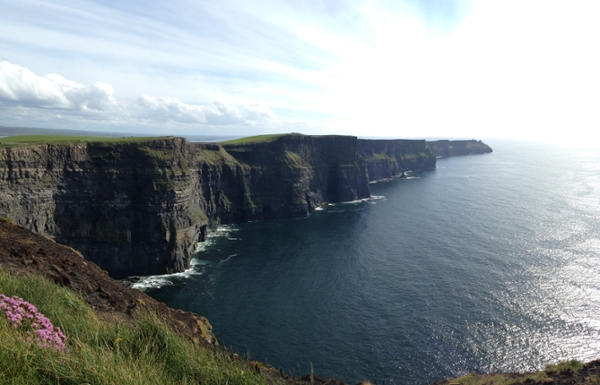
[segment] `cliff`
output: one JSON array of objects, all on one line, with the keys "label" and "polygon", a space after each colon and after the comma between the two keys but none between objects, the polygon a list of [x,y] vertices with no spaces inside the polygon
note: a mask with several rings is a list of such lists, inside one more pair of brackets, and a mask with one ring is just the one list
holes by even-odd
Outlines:
[{"label": "cliff", "polygon": [[310,211],[326,202],[337,202],[370,197],[367,172],[355,137],[283,135],[256,142],[244,142],[225,145],[190,143],[181,138],[165,138],[149,140],[116,142],[50,143],[0,148],[0,214],[40,234],[49,236],[80,251],[88,259],[96,263],[115,277],[156,274],[182,270],[188,267],[196,243],[204,238],[208,223],[237,223],[256,219],[306,216]]},{"label": "cliff", "polygon": [[427,143],[436,157],[447,157],[452,156],[467,155],[491,153],[492,151],[491,147],[479,140],[480,141],[474,140],[456,140],[452,141],[448,140],[428,141]]},{"label": "cliff", "polygon": [[0,214],[27,228],[79,250],[87,259],[96,263],[115,277],[160,274],[183,270],[188,267],[197,242],[204,239],[207,226],[212,223],[238,223],[257,219],[303,217],[322,204],[364,199],[370,196],[368,181],[393,177],[409,170],[419,171],[435,169],[435,158],[424,140],[360,140],[352,136],[311,136],[289,134],[247,138],[221,144],[191,143],[182,138],[128,139],[107,138],[103,141],[82,141],[71,138],[41,140],[34,136],[34,143],[18,143],[17,139],[4,138],[0,147]]},{"label": "cliff", "polygon": [[362,139],[358,141],[360,153],[364,158],[368,171],[369,179],[372,181],[390,178],[401,175],[407,171],[423,171],[436,169],[436,158],[424,140],[370,140]]},{"label": "cliff", "polygon": [[359,155],[356,136],[308,136],[296,134],[275,137],[266,141],[223,144],[225,151],[250,170],[248,177],[244,182],[249,193],[247,199],[250,203],[252,217],[247,219],[276,218],[305,216],[317,207],[327,202],[335,203],[345,201],[350,201],[369,197],[368,177],[363,158]]},{"label": "cliff", "polygon": [[46,144],[0,149],[0,214],[40,234],[49,236],[80,251],[88,259],[98,264],[115,276],[162,273],[187,267],[196,242],[201,238],[208,222],[195,198],[196,177],[193,173],[193,157],[189,143],[182,139],[174,138],[141,142],[116,143]]}]

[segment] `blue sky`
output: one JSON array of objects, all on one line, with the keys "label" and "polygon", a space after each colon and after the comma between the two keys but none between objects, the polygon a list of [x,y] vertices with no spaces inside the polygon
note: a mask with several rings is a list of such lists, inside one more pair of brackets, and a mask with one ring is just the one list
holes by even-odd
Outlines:
[{"label": "blue sky", "polygon": [[217,135],[250,135],[274,132],[301,132],[309,134],[345,134],[390,137],[492,137],[562,139],[569,137],[596,139],[600,128],[600,22],[600,1],[509,0],[465,1],[438,0],[348,1],[227,0],[213,1],[69,1],[0,0],[0,125],[174,134]]}]

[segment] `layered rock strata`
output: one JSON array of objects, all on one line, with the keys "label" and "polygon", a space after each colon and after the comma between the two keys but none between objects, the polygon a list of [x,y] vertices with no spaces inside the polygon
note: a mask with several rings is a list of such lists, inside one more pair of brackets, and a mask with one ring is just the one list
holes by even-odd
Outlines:
[{"label": "layered rock strata", "polygon": [[364,159],[368,170],[369,178],[372,181],[391,178],[402,175],[408,171],[423,171],[435,169],[436,165],[435,156],[431,151],[425,140],[370,140],[362,139],[358,141],[360,152]]},{"label": "layered rock strata", "polygon": [[363,158],[359,155],[356,137],[285,135],[264,142],[227,145],[191,143],[181,138],[168,138],[138,142],[94,142],[78,144],[47,144],[5,148],[0,149],[0,214],[40,234],[49,236],[80,251],[88,259],[96,263],[116,277],[174,272],[187,268],[197,242],[203,240],[208,223],[237,223],[256,219],[304,216],[324,202],[338,202],[369,197],[368,177]]},{"label": "layered rock strata", "polygon": [[197,242],[205,239],[207,225],[214,223],[237,223],[260,219],[302,217],[323,204],[370,198],[369,181],[397,176],[409,170],[418,171],[435,169],[435,157],[424,140],[360,140],[351,136],[310,136],[290,134],[225,144],[191,143],[182,138],[165,138],[142,141],[116,142],[91,142],[75,144],[45,144],[0,148],[0,214],[29,229],[77,249],[88,259],[96,263],[115,277],[157,274],[180,271],[188,267]]}]

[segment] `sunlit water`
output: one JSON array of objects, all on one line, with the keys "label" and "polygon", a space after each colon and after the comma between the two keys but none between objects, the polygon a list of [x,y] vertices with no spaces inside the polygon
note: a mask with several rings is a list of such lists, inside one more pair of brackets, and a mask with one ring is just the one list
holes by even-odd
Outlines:
[{"label": "sunlit water", "polygon": [[490,141],[494,154],[439,159],[437,169],[414,178],[371,185],[374,200],[326,207],[305,219],[256,222],[214,229],[208,242],[201,246],[191,270],[183,274],[153,278],[156,282],[141,281],[148,293],[172,306],[201,314],[209,318],[221,344],[297,375],[310,374],[311,363],[316,373],[354,382],[365,379],[380,383],[423,384],[473,371],[525,371],[543,368],[545,364],[572,358],[588,360],[600,357],[600,150],[582,150],[535,144]]}]

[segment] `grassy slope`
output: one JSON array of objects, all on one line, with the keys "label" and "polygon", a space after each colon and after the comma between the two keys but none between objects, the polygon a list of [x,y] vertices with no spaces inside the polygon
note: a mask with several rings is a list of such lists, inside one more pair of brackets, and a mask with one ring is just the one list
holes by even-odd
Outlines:
[{"label": "grassy slope", "polygon": [[282,136],[289,135],[291,134],[270,134],[268,135],[263,135],[253,136],[222,142],[219,144],[228,145],[247,144],[252,143],[271,142],[278,138]]},{"label": "grassy slope", "polygon": [[59,353],[47,348],[39,348],[34,344],[30,346],[22,339],[24,331],[12,328],[1,311],[0,313],[0,383],[5,384],[175,384],[251,384],[281,383],[284,379],[262,375],[245,362],[231,358],[228,354],[196,345],[181,338],[153,314],[138,314],[133,322],[104,323],[98,319],[86,303],[74,293],[41,277],[25,278],[15,277],[0,269],[0,293],[10,296],[16,295],[33,304],[66,334],[69,353]]},{"label": "grassy slope", "polygon": [[76,144],[88,142],[104,142],[108,143],[131,142],[141,142],[160,138],[158,137],[125,137],[121,138],[105,137],[82,136],[62,135],[25,135],[23,136],[18,136],[4,137],[0,138],[0,148],[12,147],[17,146],[36,144]]}]

